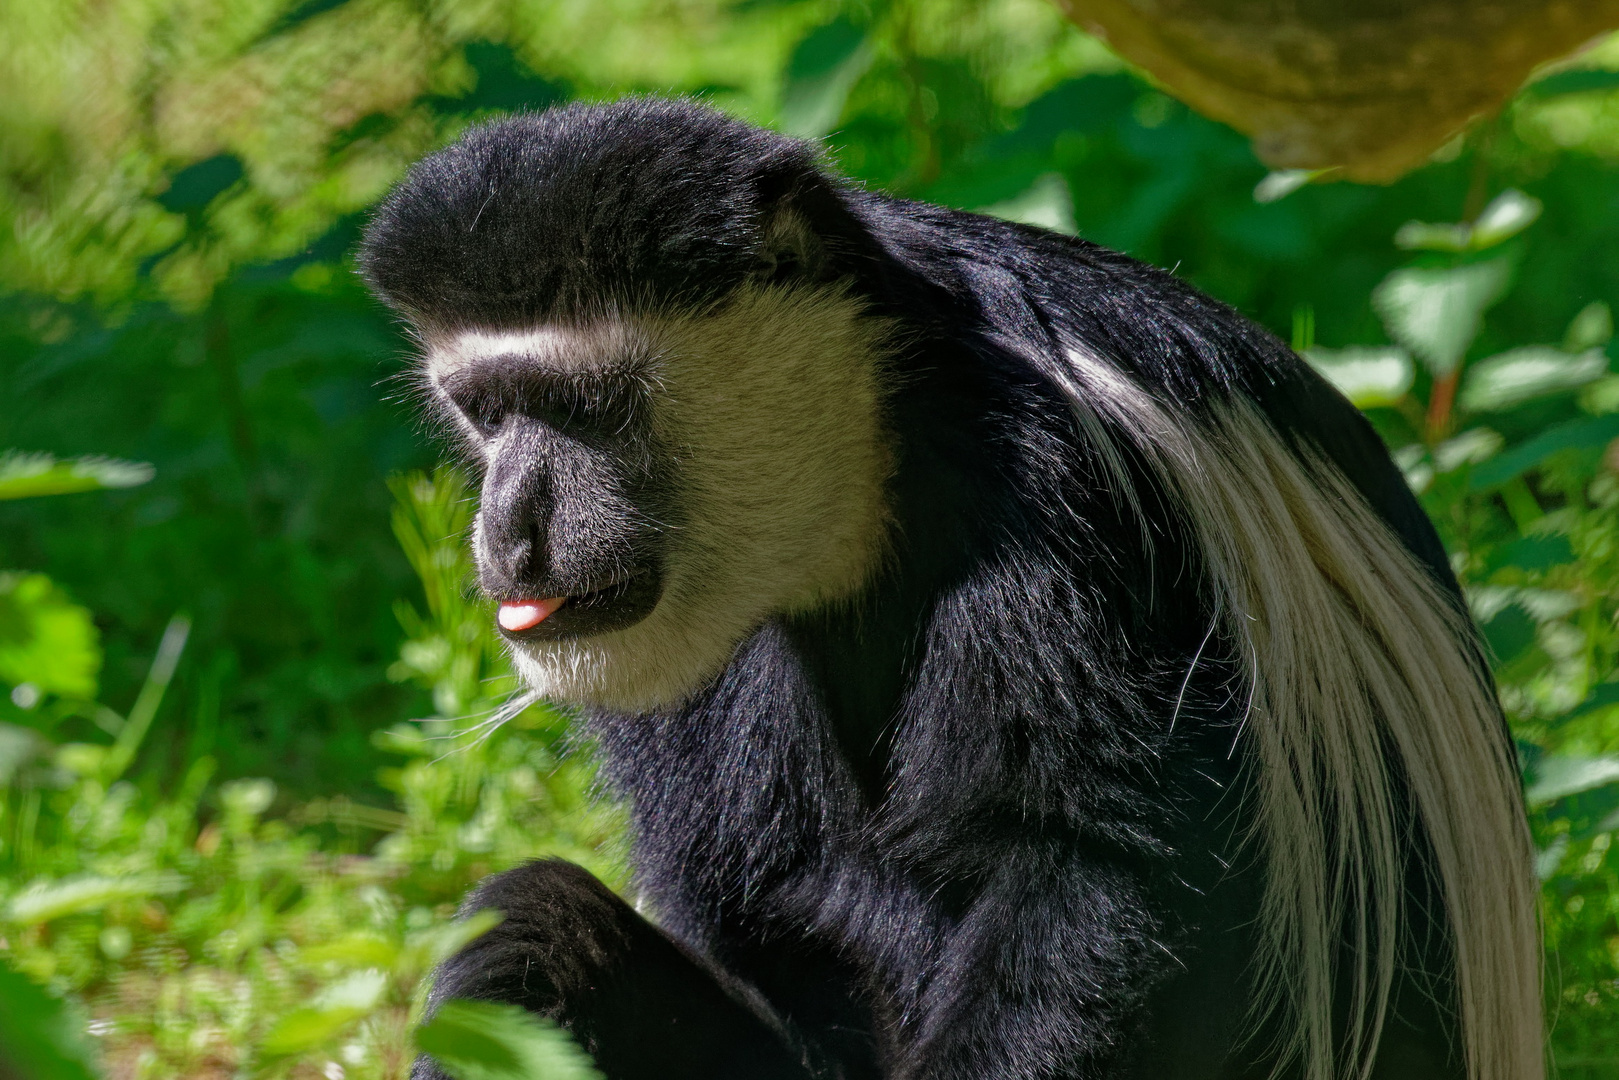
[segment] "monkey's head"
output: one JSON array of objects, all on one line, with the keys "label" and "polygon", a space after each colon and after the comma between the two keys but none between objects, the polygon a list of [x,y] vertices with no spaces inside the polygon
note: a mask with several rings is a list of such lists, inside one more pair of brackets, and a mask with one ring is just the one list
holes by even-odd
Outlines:
[{"label": "monkey's head", "polygon": [[382,205],[366,234],[360,260],[370,286],[410,323],[419,342],[425,395],[483,477],[474,548],[481,587],[501,605],[499,620],[521,674],[542,695],[636,712],[677,702],[715,676],[746,637],[769,618],[842,602],[862,588],[880,559],[887,532],[884,492],[890,457],[882,419],[884,328],[848,286],[843,266],[862,235],[810,148],[689,103],[635,100],[606,106],[573,106],[484,125],[418,164]]}]

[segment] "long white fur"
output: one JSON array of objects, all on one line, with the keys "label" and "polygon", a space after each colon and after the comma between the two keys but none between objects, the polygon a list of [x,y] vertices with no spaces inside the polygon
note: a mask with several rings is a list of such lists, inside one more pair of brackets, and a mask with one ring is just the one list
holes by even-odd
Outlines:
[{"label": "long white fur", "polygon": [[[1329,462],[1290,451],[1270,423],[1241,398],[1214,407],[1211,419],[1199,423],[1157,401],[1112,363],[1075,347],[1065,368],[1049,372],[1066,387],[1090,434],[1104,416],[1142,451],[1192,520],[1231,636],[1245,651],[1253,703],[1243,732],[1257,751],[1257,830],[1269,875],[1261,917],[1264,949],[1257,962],[1263,1010],[1282,1010],[1286,1055],[1302,1058],[1308,1080],[1369,1076],[1399,958],[1404,901],[1401,838],[1385,747],[1392,748],[1433,851],[1455,950],[1462,1036],[1470,1080],[1539,1080],[1543,1072],[1539,933],[1531,852],[1514,763],[1492,697],[1469,653],[1472,628],[1338,469]],[[1346,917],[1356,946],[1346,1046],[1334,1046],[1331,1009],[1336,941]]]},{"label": "long white fur", "polygon": [[682,525],[669,533],[663,596],[649,616],[625,630],[571,639],[521,643],[512,652],[524,681],[545,697],[637,712],[680,701],[724,668],[740,643],[772,615],[808,610],[854,595],[883,558],[888,531],[884,489],[892,465],[882,427],[884,328],[844,291],[748,286],[715,313],[694,317],[620,319],[575,329],[548,327],[508,340],[462,332],[429,352],[429,372],[444,372],[493,348],[534,345],[525,355],[566,369],[599,368],[631,349],[640,377],[656,385],[651,421],[659,452],[671,463]]}]

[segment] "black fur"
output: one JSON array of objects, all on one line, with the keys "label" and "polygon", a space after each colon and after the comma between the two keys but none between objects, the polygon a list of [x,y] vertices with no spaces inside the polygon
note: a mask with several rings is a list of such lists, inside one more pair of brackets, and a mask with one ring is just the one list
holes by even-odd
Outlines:
[{"label": "black fur", "polygon": [[[492,880],[468,903],[504,908],[510,921],[445,966],[433,992],[515,1000],[570,1024],[609,1075],[946,1080],[1132,1077],[1155,1080],[1265,1078],[1275,1064],[1264,1034],[1243,1043],[1263,869],[1241,842],[1250,822],[1241,723],[1246,697],[1230,642],[1208,632],[1215,617],[1191,540],[1146,467],[1129,460],[1152,542],[1077,430],[1070,404],[1033,359],[1078,340],[1123,366],[1159,398],[1194,413],[1227,394],[1251,397],[1288,438],[1333,458],[1441,583],[1456,589],[1437,538],[1366,422],[1273,337],[1166,274],[1080,240],[859,190],[829,175],[810,148],[687,103],[640,100],[500,120],[421,164],[379,210],[362,255],[368,281],[401,311],[426,324],[512,327],[612,312],[702,309],[750,278],[847,280],[878,315],[904,328],[885,419],[894,443],[895,558],[854,605],[761,625],[718,679],[680,709],[590,718],[611,782],[633,807],[639,885],[661,933],[578,872],[540,863]],[[1386,1080],[1461,1076],[1439,902],[1417,858],[1411,863],[1416,925],[1376,1075]],[[771,251],[782,220],[804,223],[812,237],[783,258]]]}]

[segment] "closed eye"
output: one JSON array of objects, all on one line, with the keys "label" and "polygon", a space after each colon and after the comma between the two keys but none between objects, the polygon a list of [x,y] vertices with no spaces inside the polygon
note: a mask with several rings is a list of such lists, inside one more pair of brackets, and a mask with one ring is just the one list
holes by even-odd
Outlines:
[{"label": "closed eye", "polygon": [[645,397],[645,388],[637,378],[620,373],[559,373],[493,362],[455,372],[438,380],[439,388],[456,410],[485,438],[495,438],[513,417],[527,418],[568,434],[606,436],[621,434],[636,423]]}]

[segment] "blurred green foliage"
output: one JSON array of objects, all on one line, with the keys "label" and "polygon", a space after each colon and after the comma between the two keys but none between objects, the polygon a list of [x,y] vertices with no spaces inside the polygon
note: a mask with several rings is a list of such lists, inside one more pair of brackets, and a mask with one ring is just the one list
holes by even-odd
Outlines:
[{"label": "blurred green foliage", "polygon": [[[436,962],[499,920],[489,914],[459,924],[450,920],[463,893],[485,875],[540,855],[566,856],[622,887],[621,820],[612,805],[592,802],[589,754],[562,755],[565,717],[520,695],[495,642],[491,610],[463,597],[469,568],[461,541],[471,503],[459,475],[445,470],[397,479],[394,526],[420,577],[423,606],[401,597],[398,610],[407,632],[392,674],[418,685],[445,709],[433,718],[378,730],[373,740],[389,762],[379,780],[393,797],[385,806],[358,801],[347,794],[288,802],[269,778],[240,778],[212,786],[217,762],[203,755],[160,791],[121,776],[152,715],[186,642],[186,623],[175,619],[160,644],[142,693],[128,718],[67,692],[49,691],[49,700],[96,712],[108,735],[99,742],[60,742],[37,729],[0,723],[0,957],[38,983],[83,1003],[109,1072],[120,1077],[333,1076],[395,1080],[407,1072],[423,976]],[[424,1032],[423,1048],[450,1053],[465,1080],[512,1075],[510,1062],[557,1060],[556,1080],[593,1075],[558,1032],[468,1007]],[[7,1015],[60,1014],[0,964],[0,1075],[8,1054],[44,1056],[50,1048],[8,1041]],[[64,635],[52,641],[95,676],[94,639]],[[12,597],[23,612],[64,610],[59,592],[42,589]],[[90,1060],[70,1039],[60,1051],[67,1063]],[[66,605],[86,626],[89,612]]]},{"label": "blurred green foliage", "polygon": [[[1263,170],[1240,137],[1160,94],[1040,0],[255,0],[222,5],[182,0],[10,0],[0,18],[0,401],[0,585],[0,956],[91,1008],[110,1059],[136,1076],[214,1075],[249,1067],[295,1075],[398,1075],[413,992],[455,897],[481,873],[544,850],[571,853],[621,880],[598,844],[615,830],[610,812],[585,803],[586,759],[559,760],[563,719],[517,701],[509,724],[480,729],[511,689],[480,608],[463,592],[465,504],[452,477],[423,475],[438,453],[414,432],[402,386],[410,345],[356,283],[349,257],[364,212],[413,159],[491,112],[636,91],[695,93],[748,118],[825,141],[842,170],[886,190],[1071,231],[1170,268],[1289,339],[1368,412],[1438,523],[1484,630],[1527,771],[1545,890],[1556,1052],[1563,1077],[1619,1073],[1619,698],[1619,405],[1611,309],[1619,294],[1619,39],[1553,68],[1399,184],[1373,188]],[[527,1034],[491,1037],[519,1061]]]}]

